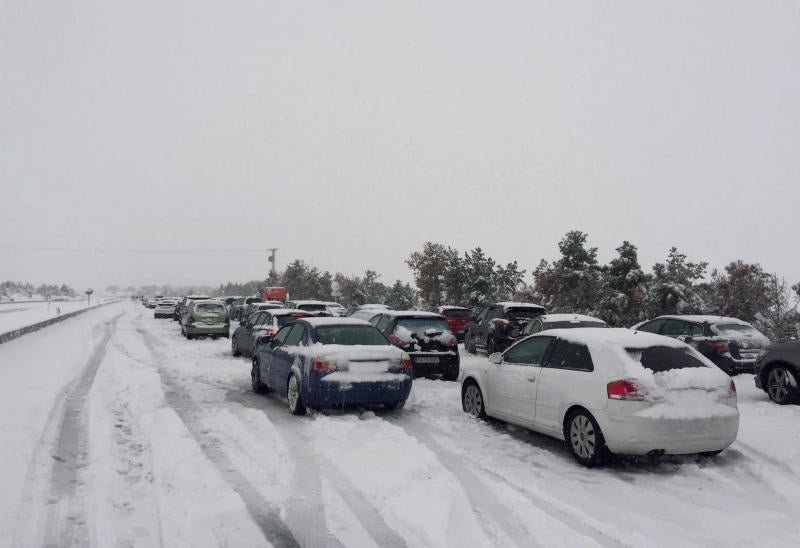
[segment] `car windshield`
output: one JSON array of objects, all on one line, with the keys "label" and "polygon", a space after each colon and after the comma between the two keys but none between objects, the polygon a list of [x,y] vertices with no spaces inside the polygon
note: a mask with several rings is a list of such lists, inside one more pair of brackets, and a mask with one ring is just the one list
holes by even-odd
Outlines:
[{"label": "car windshield", "polygon": [[464,309],[447,309],[442,312],[442,314],[448,317],[459,318],[469,318],[472,314],[470,310]]},{"label": "car windshield", "polygon": [[642,349],[632,348],[626,348],[627,352],[636,360],[640,362],[644,367],[654,372],[661,372],[676,369],[708,367],[700,359],[695,356],[690,348],[680,348],[664,346],[655,346]]},{"label": "car windshield", "polygon": [[378,329],[370,325],[333,325],[329,326],[320,326],[315,329],[316,339],[320,344],[359,345],[373,345],[386,346],[391,344],[389,342]]},{"label": "car windshield", "polygon": [[531,307],[511,307],[506,309],[506,314],[508,318],[513,320],[526,319],[531,319],[539,316],[543,314],[543,310],[539,308]]},{"label": "car windshield", "polygon": [[409,331],[418,335],[424,335],[426,331],[433,330],[437,332],[442,332],[449,331],[449,327],[443,319],[435,317],[412,317],[408,318],[402,318],[398,319],[396,328],[404,328]]},{"label": "car windshield", "polygon": [[195,306],[195,311],[199,312],[210,313],[219,313],[224,312],[225,308],[222,304],[212,303],[200,303]]},{"label": "car windshield", "polygon": [[245,304],[248,304],[262,302],[262,298],[252,297],[246,299]]},{"label": "car windshield", "polygon": [[305,304],[300,304],[297,308],[301,310],[312,311],[322,311],[326,310],[327,306],[321,303],[309,303]]}]

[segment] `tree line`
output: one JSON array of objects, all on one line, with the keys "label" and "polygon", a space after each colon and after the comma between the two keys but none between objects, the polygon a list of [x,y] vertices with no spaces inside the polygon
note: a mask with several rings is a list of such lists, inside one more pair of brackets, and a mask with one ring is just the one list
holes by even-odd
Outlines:
[{"label": "tree line", "polygon": [[79,294],[73,289],[65,284],[41,284],[37,286],[30,283],[24,282],[5,281],[0,283],[0,300],[5,300],[16,299],[20,296],[27,299],[38,297],[44,298],[51,297],[61,297],[74,298]]},{"label": "tree line", "polygon": [[368,269],[361,275],[348,275],[321,270],[301,260],[294,260],[283,270],[263,280],[221,284],[216,288],[171,288],[167,286],[141,288],[144,294],[184,294],[197,290],[220,296],[259,294],[264,286],[285,286],[292,299],[310,298],[340,302],[346,306],[374,303],[386,304],[397,309],[434,309],[441,305],[460,305],[476,311],[488,303],[506,300],[533,302],[545,306],[550,312],[579,313],[601,318],[610,325],[628,327],[640,321],[664,314],[709,314],[731,316],[753,323],[773,340],[785,340],[797,336],[800,328],[800,283],[790,284],[778,275],[767,272],[758,264],[735,260],[720,270],[708,271],[708,262],[693,261],[673,246],[663,261],[655,263],[648,272],[640,265],[637,246],[624,240],[609,263],[601,264],[597,257],[598,248],[587,245],[588,234],[571,230],[558,242],[560,257],[551,262],[542,259],[528,276],[516,261],[503,264],[490,257],[479,247],[463,253],[442,243],[427,242],[405,260],[413,275],[414,287],[399,280],[386,285],[375,270]]}]

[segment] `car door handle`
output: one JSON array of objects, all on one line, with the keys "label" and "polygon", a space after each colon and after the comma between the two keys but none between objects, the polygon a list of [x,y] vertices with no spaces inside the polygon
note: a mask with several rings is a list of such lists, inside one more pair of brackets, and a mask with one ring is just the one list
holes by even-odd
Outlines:
[{"label": "car door handle", "polygon": [[534,382],[536,381],[536,377],[534,376],[528,376],[527,379],[530,382]]}]

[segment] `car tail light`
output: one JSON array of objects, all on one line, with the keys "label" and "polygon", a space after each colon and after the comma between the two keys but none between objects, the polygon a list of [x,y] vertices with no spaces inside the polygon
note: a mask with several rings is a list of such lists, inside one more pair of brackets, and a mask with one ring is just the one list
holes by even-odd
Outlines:
[{"label": "car tail light", "polygon": [[395,335],[391,333],[388,337],[389,341],[394,345],[401,348],[405,346],[405,345],[401,339]]},{"label": "car tail light", "polygon": [[633,401],[640,401],[644,399],[642,394],[639,391],[638,386],[633,380],[627,379],[612,381],[607,384],[607,394],[609,399]]},{"label": "car tail light", "polygon": [[728,398],[736,396],[737,392],[735,383],[733,379],[731,379],[728,388]]},{"label": "car tail light", "polygon": [[400,365],[401,369],[405,371],[406,373],[411,374],[411,373],[413,369],[413,365],[412,361],[409,356],[406,356],[401,359]]},{"label": "car tail light", "polygon": [[329,362],[322,360],[318,358],[314,358],[312,362],[312,367],[315,371],[322,372],[327,372],[332,371],[336,369],[335,365]]},{"label": "car tail light", "polygon": [[729,344],[727,340],[710,340],[709,343],[711,349],[719,354],[723,354],[729,351]]},{"label": "car tail light", "polygon": [[498,325],[504,326],[504,327],[509,325],[510,324],[509,320],[499,318],[494,320],[494,322]]},{"label": "car tail light", "polygon": [[303,313],[293,313],[289,316],[292,317],[297,318],[304,317],[307,315]]}]

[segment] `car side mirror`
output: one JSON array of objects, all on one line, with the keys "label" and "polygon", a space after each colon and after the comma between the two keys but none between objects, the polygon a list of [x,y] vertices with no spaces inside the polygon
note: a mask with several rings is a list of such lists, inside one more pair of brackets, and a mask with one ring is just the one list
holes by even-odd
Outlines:
[{"label": "car side mirror", "polygon": [[239,326],[245,326],[246,324],[246,320],[240,320],[239,322]]},{"label": "car side mirror", "polygon": [[259,331],[256,336],[255,341],[256,339],[256,344],[267,344],[271,342],[273,337],[269,335],[268,332],[264,331]]},{"label": "car side mirror", "polygon": [[494,364],[499,365],[503,363],[503,357],[501,353],[499,352],[495,352],[488,357],[489,361]]}]

